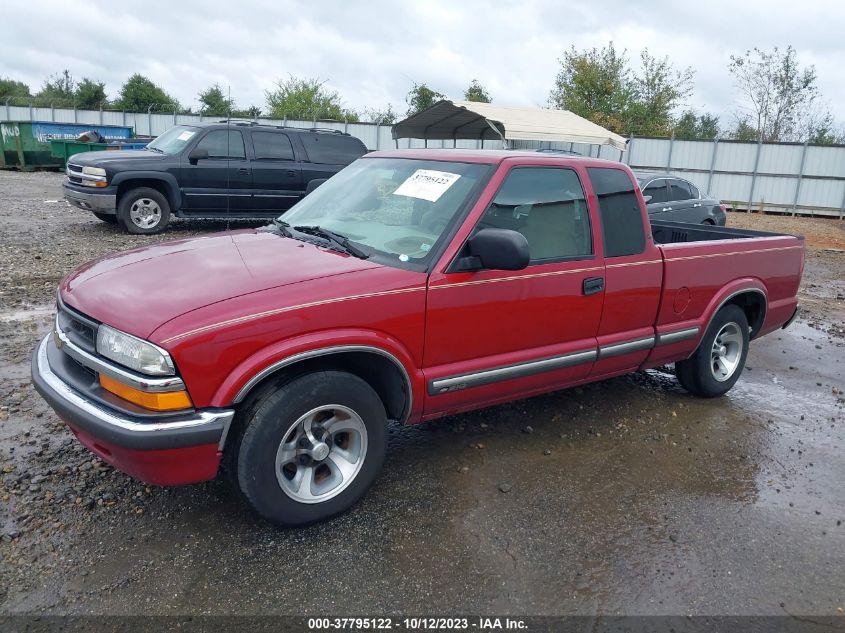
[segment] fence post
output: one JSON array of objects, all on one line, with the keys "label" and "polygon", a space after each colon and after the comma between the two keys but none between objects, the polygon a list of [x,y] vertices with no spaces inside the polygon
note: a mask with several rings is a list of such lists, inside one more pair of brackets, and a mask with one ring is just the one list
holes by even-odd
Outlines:
[{"label": "fence post", "polygon": [[78,123],[78,110],[76,105],[74,105],[74,123]]},{"label": "fence post", "polygon": [[839,220],[842,221],[844,216],[845,218],[845,192],[843,192],[843,198],[839,211]]},{"label": "fence post", "polygon": [[102,102],[100,103],[99,112],[99,123],[102,127],[103,123],[103,111]]},{"label": "fence post", "polygon": [[12,97],[8,97],[5,101],[6,116],[5,120],[9,121],[11,117],[10,116],[10,107],[9,102],[11,98]]},{"label": "fence post", "polygon": [[55,122],[55,107],[53,103],[51,103],[51,121],[54,122]]},{"label": "fence post", "polygon": [[673,130],[670,139],[670,141],[666,166],[667,173],[670,169],[673,150],[673,146],[675,141],[675,134]]},{"label": "fence post", "polygon": [[632,159],[631,159],[633,147],[634,135],[633,133],[630,133],[628,142],[627,146],[626,159],[625,163],[630,166],[632,163]]},{"label": "fence post", "polygon": [[173,115],[173,125],[175,126],[177,123],[177,110],[174,106]]},{"label": "fence post", "polygon": [[30,121],[34,120],[33,113],[33,106],[32,102],[30,102],[28,107],[29,109],[29,119]]},{"label": "fence post", "polygon": [[796,216],[796,210],[802,181],[805,162],[809,142],[805,142],[802,152],[798,176],[794,196],[792,207],[792,216]]},{"label": "fence post", "polygon": [[122,112],[122,124],[125,128],[126,124],[126,112],[124,109]]},{"label": "fence post", "polygon": [[748,202],[747,213],[750,213],[752,209],[753,198],[757,175],[762,145],[762,133],[758,140],[756,156],[753,170]]},{"label": "fence post", "polygon": [[708,194],[711,190],[711,186],[716,164],[719,139],[720,138],[716,137],[713,140],[713,149],[712,151],[710,168],[708,177],[707,190]]}]

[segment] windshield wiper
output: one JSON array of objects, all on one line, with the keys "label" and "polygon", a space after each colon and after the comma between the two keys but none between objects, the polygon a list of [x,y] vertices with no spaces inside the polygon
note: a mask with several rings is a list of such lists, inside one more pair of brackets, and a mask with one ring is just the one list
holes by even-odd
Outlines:
[{"label": "windshield wiper", "polygon": [[293,236],[289,229],[290,227],[289,223],[286,222],[277,218],[273,218],[272,223],[278,230],[281,235],[285,237],[292,238]]},{"label": "windshield wiper", "polygon": [[316,225],[312,226],[293,226],[294,230],[303,233],[323,238],[337,245],[345,252],[360,259],[366,259],[370,256],[351,243],[347,237]]}]

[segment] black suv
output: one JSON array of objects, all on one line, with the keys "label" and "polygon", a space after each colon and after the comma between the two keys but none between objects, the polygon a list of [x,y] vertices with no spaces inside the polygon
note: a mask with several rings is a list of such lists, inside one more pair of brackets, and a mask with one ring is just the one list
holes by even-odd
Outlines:
[{"label": "black suv", "polygon": [[68,159],[65,197],[71,204],[89,211],[105,222],[117,223],[130,233],[147,234],[160,232],[167,226],[171,214],[181,217],[224,218],[273,218],[288,209],[318,185],[368,151],[359,139],[336,130],[292,128],[237,121],[175,126],[151,142],[145,150],[105,151],[76,154]]}]

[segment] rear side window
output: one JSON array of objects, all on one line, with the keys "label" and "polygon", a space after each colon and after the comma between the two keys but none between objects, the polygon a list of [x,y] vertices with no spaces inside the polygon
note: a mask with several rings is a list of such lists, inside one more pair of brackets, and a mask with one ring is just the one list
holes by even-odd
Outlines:
[{"label": "rear side window", "polygon": [[200,140],[195,149],[206,149],[210,158],[245,158],[245,153],[242,132],[234,130],[216,130],[210,132]]},{"label": "rear side window", "polygon": [[669,181],[670,183],[670,200],[674,201],[687,200],[692,198],[689,185],[686,181],[675,179]]},{"label": "rear side window", "polygon": [[367,152],[362,142],[355,137],[326,133],[305,133],[300,137],[304,145],[310,161],[314,163],[348,165]]},{"label": "rear side window", "polygon": [[642,216],[633,183],[625,171],[611,168],[587,168],[598,201],[602,225],[605,256],[610,257],[638,254],[645,250],[645,235]]},{"label": "rear side window", "polygon": [[686,183],[689,185],[691,196],[693,199],[697,199],[701,198],[701,195],[699,190],[695,185],[691,183]]},{"label": "rear side window", "polygon": [[290,140],[287,135],[277,132],[252,132],[252,136],[256,160],[294,160],[294,152]]},{"label": "rear side window", "polygon": [[643,191],[643,196],[652,196],[648,203],[663,203],[668,201],[668,192],[666,186],[666,181],[663,179],[652,181]]}]

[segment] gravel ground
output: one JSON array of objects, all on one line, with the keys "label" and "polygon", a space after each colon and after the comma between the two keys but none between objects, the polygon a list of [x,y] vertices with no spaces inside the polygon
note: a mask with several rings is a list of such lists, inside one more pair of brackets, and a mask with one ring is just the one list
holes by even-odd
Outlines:
[{"label": "gravel ground", "polygon": [[0,553],[0,614],[188,614],[347,613],[696,614],[840,615],[845,607],[845,435],[843,362],[845,358],[845,223],[731,213],[729,225],[805,233],[809,252],[801,298],[806,314],[791,328],[752,345],[746,374],[726,398],[698,400],[679,390],[669,370],[647,372],[410,428],[392,427],[385,471],[362,503],[340,518],[302,530],[276,530],[249,515],[223,481],[172,489],[145,486],[112,469],[83,449],[29,385],[29,356],[39,337],[49,330],[56,284],[63,275],[92,257],[148,243],[225,229],[224,222],[177,221],[165,235],[151,238],[125,235],[60,201],[60,174],[0,172]]}]

